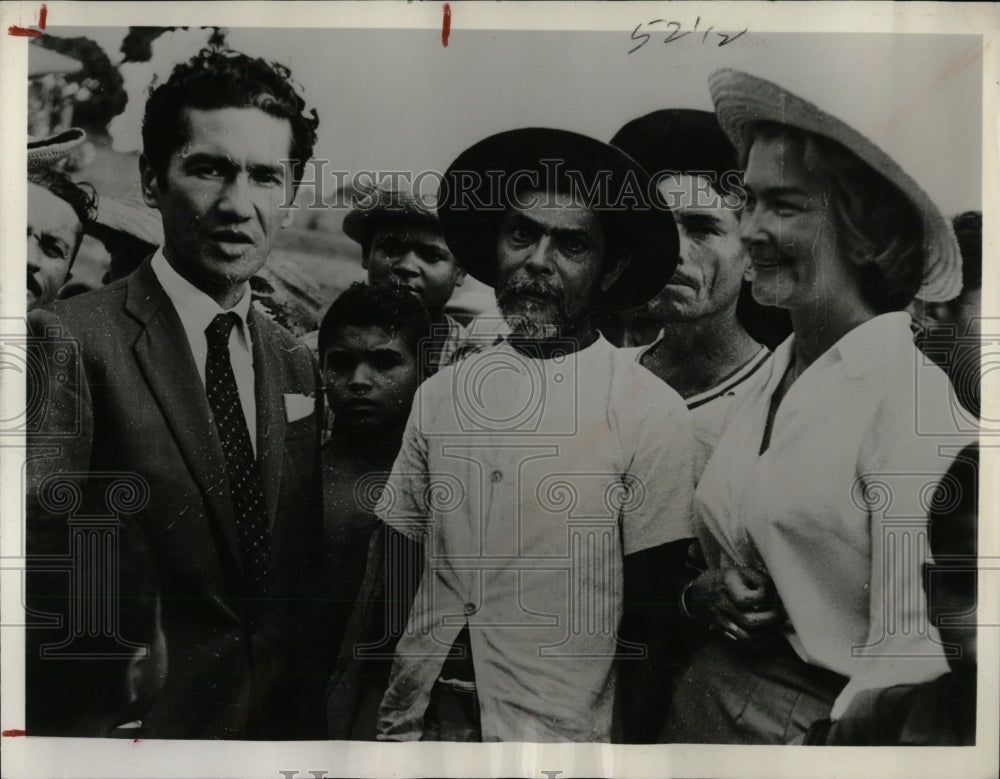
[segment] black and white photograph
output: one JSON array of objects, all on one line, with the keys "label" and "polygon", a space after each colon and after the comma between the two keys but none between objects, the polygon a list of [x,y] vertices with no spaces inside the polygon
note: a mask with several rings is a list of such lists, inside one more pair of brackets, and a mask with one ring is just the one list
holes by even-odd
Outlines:
[{"label": "black and white photograph", "polygon": [[1,10],[0,400],[3,777],[666,776],[995,776],[998,756],[997,465],[998,265],[982,258],[997,242],[997,10],[977,3],[454,3],[8,3]]}]

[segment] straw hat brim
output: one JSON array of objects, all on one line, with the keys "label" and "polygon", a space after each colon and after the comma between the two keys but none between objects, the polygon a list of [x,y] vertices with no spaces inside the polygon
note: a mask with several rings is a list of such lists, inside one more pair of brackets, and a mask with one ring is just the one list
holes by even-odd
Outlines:
[{"label": "straw hat brim", "polygon": [[29,139],[27,146],[27,162],[28,170],[51,167],[64,158],[74,149],[81,145],[86,139],[86,132],[80,128],[71,128],[65,131],[41,138]]},{"label": "straw hat brim", "polygon": [[[497,283],[497,237],[508,203],[496,202],[496,194],[525,171],[540,171],[543,177],[551,169],[542,163],[559,163],[559,171],[578,174],[584,182],[606,181],[606,193],[620,193],[633,182],[636,198],[615,203],[600,202],[594,209],[600,213],[606,229],[614,232],[615,244],[626,252],[630,261],[613,284],[599,295],[597,305],[601,310],[618,311],[639,307],[657,295],[674,272],[678,260],[679,240],[673,216],[651,183],[648,173],[634,160],[618,148],[589,137],[572,132],[546,128],[523,128],[495,134],[466,149],[449,167],[442,180],[437,211],[443,235],[458,263],[474,278],[494,288]],[[489,203],[489,208],[469,207],[476,203]]]},{"label": "straw hat brim", "polygon": [[922,285],[916,297],[927,302],[942,302],[954,299],[961,291],[961,255],[950,224],[927,194],[885,151],[845,122],[772,82],[741,71],[723,69],[713,73],[708,81],[720,126],[743,155],[752,141],[753,127],[756,122],[768,121],[801,129],[833,140],[845,147],[891,183],[914,205],[920,214],[924,225],[924,264]]},{"label": "straw hat brim", "polygon": [[163,245],[163,236],[162,221],[158,212],[149,208],[141,208],[116,198],[106,196],[99,199],[97,216],[94,222],[95,226],[127,235],[151,247]]}]

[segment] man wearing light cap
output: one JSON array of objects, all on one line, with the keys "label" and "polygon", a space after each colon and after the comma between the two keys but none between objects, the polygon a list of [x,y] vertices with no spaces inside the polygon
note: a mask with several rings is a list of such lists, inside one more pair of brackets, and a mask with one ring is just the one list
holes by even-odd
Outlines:
[{"label": "man wearing light cap", "polygon": [[73,128],[64,132],[45,138],[30,140],[28,145],[27,232],[27,260],[26,303],[28,311],[50,304],[54,300],[69,274],[80,247],[85,229],[95,218],[97,207],[97,195],[89,184],[77,184],[59,169],[60,164],[71,151],[86,140],[83,130]]},{"label": "man wearing light cap", "polygon": [[403,187],[380,186],[367,194],[345,218],[343,226],[344,233],[362,246],[363,263],[370,284],[386,283],[402,286],[420,298],[431,317],[431,338],[422,351],[422,356],[434,367],[447,363],[464,334],[461,325],[443,310],[456,288],[463,284],[466,273],[456,262],[442,236],[435,211],[418,196]]},{"label": "man wearing light cap", "polygon": [[644,646],[622,641],[620,625],[631,604],[646,609],[632,617],[651,631],[663,628],[676,593],[672,580],[691,536],[692,432],[681,397],[629,357],[611,346],[592,326],[594,309],[622,310],[643,304],[671,277],[678,239],[672,216],[650,192],[649,177],[631,158],[613,147],[571,132],[529,128],[494,135],[464,151],[445,172],[438,214],[449,247],[466,272],[496,289],[498,305],[512,333],[504,340],[440,371],[418,389],[400,451],[377,512],[392,530],[424,544],[423,575],[379,710],[378,736],[380,740],[607,741],[614,737],[615,653],[642,655]]}]

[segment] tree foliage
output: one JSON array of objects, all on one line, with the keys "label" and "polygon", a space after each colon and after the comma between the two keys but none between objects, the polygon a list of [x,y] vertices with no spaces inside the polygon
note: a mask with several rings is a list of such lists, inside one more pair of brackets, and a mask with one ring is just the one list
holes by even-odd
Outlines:
[{"label": "tree foliage", "polygon": [[[132,26],[121,44],[120,50],[124,57],[123,62],[148,62],[152,57],[152,45],[155,40],[167,32],[178,30],[188,30],[188,26],[158,27],[144,27]],[[221,47],[225,45],[226,29],[219,27],[202,27],[213,31],[207,42],[209,46]]]},{"label": "tree foliage", "polygon": [[112,118],[122,113],[126,107],[128,96],[124,88],[124,81],[117,67],[112,65],[106,52],[94,41],[86,37],[63,38],[50,35],[42,35],[35,44],[79,60],[83,65],[82,71],[65,76],[66,83],[77,85],[73,122],[90,133],[103,134]]}]

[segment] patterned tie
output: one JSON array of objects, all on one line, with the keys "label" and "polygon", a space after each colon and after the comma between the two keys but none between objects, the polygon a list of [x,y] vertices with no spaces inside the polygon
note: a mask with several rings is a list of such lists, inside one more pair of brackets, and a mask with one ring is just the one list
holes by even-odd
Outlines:
[{"label": "patterned tie", "polygon": [[206,364],[206,391],[225,456],[243,560],[258,594],[263,594],[269,562],[269,535],[264,506],[261,474],[255,457],[230,358],[229,340],[232,329],[239,321],[239,316],[231,312],[217,315],[206,329],[208,348]]}]

